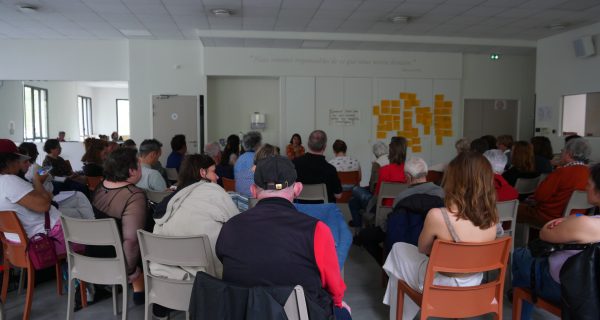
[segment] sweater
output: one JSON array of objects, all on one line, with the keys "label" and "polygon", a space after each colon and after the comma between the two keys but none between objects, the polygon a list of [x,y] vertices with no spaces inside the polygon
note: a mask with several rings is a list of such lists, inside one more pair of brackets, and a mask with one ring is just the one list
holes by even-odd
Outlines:
[{"label": "sweater", "polygon": [[585,190],[589,175],[589,168],[585,165],[574,165],[561,167],[550,173],[547,177],[538,187],[534,195],[536,203],[536,213],[546,221],[562,217],[565,209],[573,191],[576,190]]}]

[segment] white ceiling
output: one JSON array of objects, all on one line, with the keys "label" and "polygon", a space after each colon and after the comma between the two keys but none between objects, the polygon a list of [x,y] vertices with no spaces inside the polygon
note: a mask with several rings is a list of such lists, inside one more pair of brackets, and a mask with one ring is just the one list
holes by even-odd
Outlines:
[{"label": "white ceiling", "polygon": [[[477,52],[493,49],[508,50],[515,54],[533,53],[535,40],[600,21],[600,0],[594,0],[0,0],[0,39],[134,39],[138,38],[161,39],[201,39],[205,46],[351,49],[455,51]],[[231,9],[234,14],[229,17],[215,17],[209,11],[216,8]],[[396,24],[389,22],[389,18],[397,15],[410,16],[410,23]],[[17,7],[23,4],[38,6],[37,12],[23,14]],[[552,30],[547,26],[559,23],[568,25],[566,30]],[[435,39],[454,39],[458,41],[440,41],[438,46]],[[325,40],[319,34],[329,34]],[[466,42],[459,39],[472,39]],[[412,36],[409,40],[402,37]]]}]

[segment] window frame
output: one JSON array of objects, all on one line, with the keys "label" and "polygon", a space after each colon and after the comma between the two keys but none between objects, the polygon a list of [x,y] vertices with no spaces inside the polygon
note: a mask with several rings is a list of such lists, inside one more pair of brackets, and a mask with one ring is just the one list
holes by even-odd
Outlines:
[{"label": "window frame", "polygon": [[[42,141],[48,139],[49,125],[49,93],[47,89],[26,84],[23,84],[23,108],[26,109],[25,92],[27,89],[31,89],[31,99],[32,133],[32,137],[27,137],[27,124],[26,113],[24,109],[23,118],[24,125],[23,128],[23,141]],[[40,130],[41,136],[36,136],[36,125],[35,116],[36,112],[35,107],[34,91],[38,91],[38,108],[37,113],[40,113],[39,119],[40,123],[38,123]],[[42,121],[42,117],[41,113],[42,109],[42,92],[46,93],[45,94],[45,117],[46,121],[45,132],[41,132],[43,127],[41,121]]]},{"label": "window frame", "polygon": [[[93,98],[81,95],[77,95],[77,103],[81,119],[82,128],[80,128],[80,137],[85,138],[93,135],[93,112],[92,114],[93,106],[92,99]],[[88,111],[87,109],[84,113],[82,109],[87,107]],[[78,103],[81,98],[81,105]],[[84,102],[90,102],[86,105]],[[87,113],[88,119],[85,118]],[[88,129],[86,133],[86,128]],[[87,123],[87,128],[86,126]]]}]

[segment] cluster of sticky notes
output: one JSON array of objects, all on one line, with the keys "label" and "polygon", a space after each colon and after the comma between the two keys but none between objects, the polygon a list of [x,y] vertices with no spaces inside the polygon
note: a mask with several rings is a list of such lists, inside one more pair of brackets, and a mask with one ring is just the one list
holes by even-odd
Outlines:
[{"label": "cluster of sticky notes", "polygon": [[452,101],[448,101],[444,99],[444,95],[440,94],[435,95],[434,108],[434,124],[436,145],[443,145],[443,137],[449,137],[453,136],[452,125]]},{"label": "cluster of sticky notes", "polygon": [[399,100],[381,100],[379,105],[373,106],[373,115],[378,116],[377,131],[377,139],[385,139],[387,136],[387,132],[400,130],[400,116],[401,108]]},{"label": "cluster of sticky notes", "polygon": [[403,102],[405,109],[403,112],[403,131],[398,131],[398,135],[405,137],[407,139],[408,147],[411,147],[412,152],[417,153],[422,151],[419,133],[419,129],[413,126],[413,120],[416,112],[418,117],[417,109],[421,109],[420,104],[420,100],[416,99],[416,94],[412,93],[400,92],[400,98]]}]

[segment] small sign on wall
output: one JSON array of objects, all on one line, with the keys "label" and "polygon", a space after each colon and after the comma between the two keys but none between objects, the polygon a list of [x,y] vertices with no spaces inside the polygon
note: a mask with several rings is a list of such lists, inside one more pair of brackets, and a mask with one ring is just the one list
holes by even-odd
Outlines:
[{"label": "small sign on wall", "polygon": [[339,126],[353,126],[358,123],[360,119],[360,115],[359,110],[339,110],[329,109],[329,124]]}]

